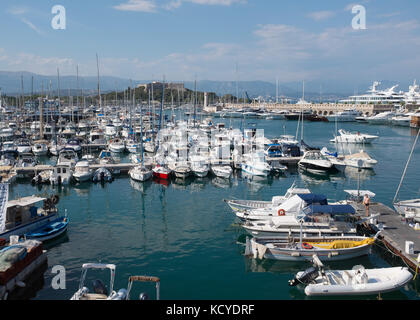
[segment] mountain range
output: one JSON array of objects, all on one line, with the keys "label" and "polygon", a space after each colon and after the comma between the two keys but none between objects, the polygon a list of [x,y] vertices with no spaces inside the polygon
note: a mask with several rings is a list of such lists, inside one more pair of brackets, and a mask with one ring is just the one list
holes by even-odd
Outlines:
[{"label": "mountain range", "polygon": [[[244,97],[246,92],[251,99],[260,96],[274,100],[276,96],[276,83],[265,81],[223,81],[201,80],[196,84],[197,91],[215,92],[219,96],[227,94],[231,94],[235,96],[238,91],[240,97]],[[58,77],[54,76],[41,75],[28,72],[18,72],[0,71],[0,87],[3,94],[12,95],[20,95],[22,91],[22,76],[23,78],[23,90],[26,95],[31,94],[33,88],[33,93],[40,93],[43,85],[44,92],[46,93],[51,89],[54,93],[57,89]],[[355,94],[361,94],[367,91],[369,87],[373,83],[364,83],[358,84],[351,88],[347,85],[334,81],[327,81],[305,81],[305,100],[319,101],[321,99],[324,101],[332,101]],[[82,89],[84,94],[96,94],[97,90],[97,76],[79,76],[79,85],[76,76],[60,76],[60,90],[62,95],[75,95],[75,89]],[[130,84],[135,85],[152,82],[150,80],[133,80],[110,76],[100,76],[100,86],[103,93],[116,90],[120,91],[128,88]],[[303,81],[301,82],[294,82],[280,83],[278,87],[278,94],[295,100],[300,99],[303,95]],[[395,81],[381,80],[381,88],[386,88],[399,83]],[[183,83],[187,89],[194,90],[195,84],[193,81],[187,81]],[[400,83],[400,87],[396,89],[408,91],[408,85],[412,82]]]}]

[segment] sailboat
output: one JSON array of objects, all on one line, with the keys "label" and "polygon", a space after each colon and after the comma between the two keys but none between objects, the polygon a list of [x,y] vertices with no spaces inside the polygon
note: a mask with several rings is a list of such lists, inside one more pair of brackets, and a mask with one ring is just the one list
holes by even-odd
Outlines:
[{"label": "sailboat", "polygon": [[143,182],[148,180],[152,177],[153,173],[152,170],[148,169],[144,166],[143,143],[143,123],[142,118],[143,120],[142,113],[142,108],[141,111],[141,125],[140,123],[141,131],[141,135],[140,139],[141,143],[141,163],[139,166],[135,167],[129,171],[130,178],[136,181],[138,181]]}]

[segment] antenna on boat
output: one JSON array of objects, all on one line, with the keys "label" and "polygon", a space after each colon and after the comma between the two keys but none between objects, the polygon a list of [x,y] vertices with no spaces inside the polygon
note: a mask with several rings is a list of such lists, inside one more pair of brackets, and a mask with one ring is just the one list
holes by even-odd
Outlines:
[{"label": "antenna on boat", "polygon": [[414,142],[408,159],[405,167],[399,184],[395,195],[393,201],[394,204],[395,202],[397,197],[401,186],[403,181],[405,177],[406,172],[410,161],[416,145],[417,141],[419,137],[420,132],[420,128],[417,133],[417,135]]}]

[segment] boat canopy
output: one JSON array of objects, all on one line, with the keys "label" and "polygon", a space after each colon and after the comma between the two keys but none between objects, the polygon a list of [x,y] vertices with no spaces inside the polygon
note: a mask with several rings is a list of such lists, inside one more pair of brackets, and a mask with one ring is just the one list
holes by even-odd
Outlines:
[{"label": "boat canopy", "polygon": [[296,194],[296,195],[308,204],[318,203],[322,205],[326,205],[328,204],[328,200],[327,199],[324,195],[309,193],[303,194]]},{"label": "boat canopy", "polygon": [[303,209],[303,212],[307,215],[318,214],[322,213],[335,214],[355,214],[355,209],[350,205],[310,205]]},{"label": "boat canopy", "polygon": [[44,198],[34,196],[30,196],[24,198],[13,200],[7,202],[7,208],[13,207],[16,206],[20,206],[22,207],[32,205],[41,201],[47,200]]}]

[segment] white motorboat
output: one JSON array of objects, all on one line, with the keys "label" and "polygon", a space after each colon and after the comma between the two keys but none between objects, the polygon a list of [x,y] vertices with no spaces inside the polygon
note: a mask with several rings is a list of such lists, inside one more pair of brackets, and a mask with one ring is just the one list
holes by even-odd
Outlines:
[{"label": "white motorboat", "polygon": [[32,150],[33,154],[37,156],[43,156],[47,155],[48,151],[48,147],[46,143],[42,142],[37,142],[33,145]]},{"label": "white motorboat", "polygon": [[233,169],[228,165],[224,165],[212,164],[211,167],[211,172],[217,177],[228,179],[230,178],[233,172]]},{"label": "white motorboat", "polygon": [[174,173],[177,178],[185,179],[185,178],[189,177],[192,172],[190,167],[187,162],[183,161],[181,162],[171,162],[168,166],[169,169]]},{"label": "white motorboat", "polygon": [[66,165],[70,167],[74,167],[79,159],[76,152],[72,149],[69,149],[65,148],[60,151],[57,162],[57,165]]},{"label": "white motorboat", "polygon": [[[120,289],[118,292],[114,291],[115,272],[116,266],[113,264],[91,263],[87,263],[82,265],[82,273],[81,278],[78,289],[71,298],[70,300],[125,300],[127,295],[127,289]],[[85,284],[86,276],[88,269],[95,270],[103,270],[110,269],[110,276],[109,293],[102,281],[98,280],[93,281],[93,288],[92,293],[89,289]]]},{"label": "white motorboat", "polygon": [[94,170],[90,169],[90,165],[88,160],[81,160],[76,163],[74,173],[73,172],[73,177],[77,182],[81,182],[90,181],[93,175],[93,171]]},{"label": "white motorboat", "polygon": [[75,151],[76,153],[81,151],[82,149],[81,144],[80,146],[80,141],[77,139],[69,139],[66,144],[65,147],[67,149],[71,149]]},{"label": "white motorboat", "polygon": [[50,181],[51,185],[68,185],[71,181],[73,174],[72,168],[73,166],[68,163],[62,162],[62,164],[57,164],[53,169],[50,176]]},{"label": "white motorboat", "polygon": [[17,152],[17,148],[14,142],[12,141],[5,141],[4,143],[3,141],[2,147],[2,151],[5,152]]},{"label": "white motorboat", "polygon": [[383,112],[373,116],[369,117],[366,118],[366,121],[370,124],[386,124],[390,123],[392,118],[396,116],[396,113],[392,111],[386,111],[388,112]]},{"label": "white motorboat", "polygon": [[356,117],[358,117],[362,115],[362,113],[356,110],[350,109],[339,112],[325,117],[327,118],[329,122],[351,122],[356,121]]},{"label": "white motorboat", "polygon": [[319,150],[307,150],[302,158],[298,163],[299,168],[301,168],[307,171],[317,173],[324,173],[331,172],[335,170],[334,166],[329,159],[322,154]]},{"label": "white motorboat", "polygon": [[117,128],[112,124],[107,124],[105,127],[105,135],[111,137],[115,136],[117,133]]},{"label": "white motorboat", "polygon": [[262,176],[268,176],[271,172],[272,168],[265,160],[264,153],[260,152],[258,153],[244,155],[244,161],[241,166],[242,171],[243,171],[251,175]]},{"label": "white motorboat", "polygon": [[203,177],[207,176],[210,169],[208,162],[205,157],[201,156],[192,156],[191,159],[191,169],[196,177]]},{"label": "white motorboat", "polygon": [[16,142],[16,148],[18,153],[21,154],[29,153],[32,151],[32,147],[29,141],[30,140],[25,139],[21,139]]},{"label": "white motorboat", "polygon": [[411,115],[399,115],[401,116],[396,116],[391,118],[391,123],[396,126],[410,127],[411,117]]},{"label": "white motorboat", "polygon": [[230,200],[224,200],[229,206],[233,211],[241,211],[255,209],[265,208],[277,206],[293,196],[297,194],[307,194],[311,193],[309,189],[303,188],[295,188],[293,184],[286,192],[284,196],[274,196],[271,201],[244,200],[238,200],[234,199]]},{"label": "white motorboat", "polygon": [[396,267],[384,268],[366,269],[360,265],[355,266],[350,270],[325,270],[321,262],[321,266],[315,266],[303,271],[297,273],[294,279],[289,281],[289,285],[294,286],[300,284],[306,285],[305,290],[305,295],[312,296],[363,295],[376,295],[397,290],[401,288],[411,281],[413,276],[407,267]]},{"label": "white motorboat", "polygon": [[137,153],[137,152],[139,148],[139,144],[136,142],[132,140],[128,140],[126,143],[126,148],[128,152],[133,154]]},{"label": "white motorboat", "polygon": [[97,182],[105,183],[106,182],[112,182],[114,178],[113,177],[111,173],[108,169],[102,167],[102,168],[97,169],[93,175],[92,180],[92,181],[96,183]]},{"label": "white motorboat", "polygon": [[358,153],[356,153],[344,156],[343,162],[344,161],[346,165],[346,166],[363,169],[373,169],[374,167],[378,162],[377,160],[371,158],[367,153],[362,150]]},{"label": "white motorboat", "polygon": [[338,130],[338,131],[340,135],[335,137],[335,138],[330,140],[330,142],[337,143],[346,143],[365,144],[370,143],[375,140],[379,138],[378,136],[366,134],[358,132],[354,133],[355,132],[349,132],[342,129]]},{"label": "white motorboat", "polygon": [[141,166],[136,166],[129,171],[130,178],[136,181],[138,181],[143,182],[148,180],[152,177],[153,173],[153,171]]},{"label": "white motorboat", "polygon": [[116,153],[120,153],[124,152],[126,147],[124,141],[118,138],[111,140],[109,146],[109,150],[112,152]]}]

